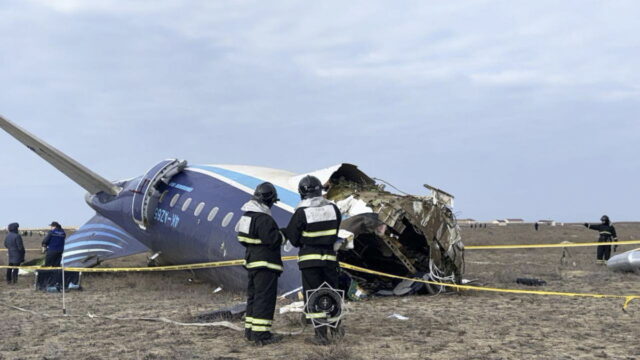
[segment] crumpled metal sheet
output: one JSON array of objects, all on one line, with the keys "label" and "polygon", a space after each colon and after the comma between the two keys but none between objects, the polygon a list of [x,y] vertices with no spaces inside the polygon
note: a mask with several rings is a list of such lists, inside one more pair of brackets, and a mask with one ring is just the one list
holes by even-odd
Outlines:
[{"label": "crumpled metal sheet", "polygon": [[[429,272],[429,259],[442,273],[455,275],[456,279],[460,279],[464,268],[463,252],[464,248],[456,221],[452,211],[445,203],[434,197],[392,194],[377,186],[367,186],[346,182],[332,185],[328,193],[328,198],[334,201],[339,201],[351,197],[362,201],[373,210],[373,214],[364,214],[345,219],[341,227],[354,233],[356,238],[362,234],[375,234],[376,238],[384,240],[375,245],[386,244],[400,262],[409,262],[405,267],[409,275],[418,271]],[[376,233],[382,223],[388,227],[384,233]],[[380,250],[385,254],[389,255],[389,251]],[[404,261],[398,251],[408,260]]]}]

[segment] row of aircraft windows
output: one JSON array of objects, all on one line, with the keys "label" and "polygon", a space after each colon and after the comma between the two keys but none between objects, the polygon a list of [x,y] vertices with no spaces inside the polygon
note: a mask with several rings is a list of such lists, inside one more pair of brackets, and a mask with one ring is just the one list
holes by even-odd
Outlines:
[{"label": "row of aircraft windows", "polygon": [[[233,212],[228,212],[225,216],[222,221],[222,226],[225,227],[229,225],[234,216]],[[219,207],[213,207],[210,211],[207,217],[207,221],[212,222],[219,211]],[[194,216],[199,216],[202,212],[205,206],[205,202],[200,202],[196,207],[194,211]],[[170,199],[169,207],[174,207],[177,203],[181,195],[177,193]],[[183,204],[181,208],[183,212],[187,210],[192,202],[192,198],[188,198]],[[159,203],[162,203],[168,191],[166,191],[160,196]]]}]

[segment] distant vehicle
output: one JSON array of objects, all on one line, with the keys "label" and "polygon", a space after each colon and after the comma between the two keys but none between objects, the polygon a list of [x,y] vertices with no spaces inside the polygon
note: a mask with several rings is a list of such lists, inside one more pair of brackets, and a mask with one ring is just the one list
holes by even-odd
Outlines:
[{"label": "distant vehicle", "polygon": [[[352,249],[339,252],[339,260],[359,266],[404,276],[460,281],[463,268],[463,246],[451,207],[452,196],[434,188],[431,196],[398,195],[386,191],[370,177],[351,164],[341,164],[317,171],[297,175],[287,171],[261,167],[232,165],[190,165],[185,161],[174,159],[163,160],[149,169],[144,175],[112,183],[6,119],[0,117],[0,127],[10,134],[86,190],[85,201],[97,214],[66,239],[63,264],[68,267],[92,267],[105,260],[150,251],[154,253],[153,259],[162,264],[183,264],[242,259],[245,251],[237,240],[235,226],[242,213],[239,209],[251,196],[255,187],[266,180],[275,184],[280,200],[272,209],[274,219],[282,228],[286,225],[300,199],[296,189],[299,179],[309,174],[316,176],[325,184],[327,197],[337,203],[343,213],[343,219],[340,236],[352,241]],[[200,270],[197,274],[228,288],[243,289],[247,272],[240,266]],[[366,274],[346,272],[365,291],[392,290],[400,281]],[[280,294],[300,287],[300,277],[296,262],[287,262],[279,283]],[[282,256],[297,255],[297,250],[286,243]]]}]

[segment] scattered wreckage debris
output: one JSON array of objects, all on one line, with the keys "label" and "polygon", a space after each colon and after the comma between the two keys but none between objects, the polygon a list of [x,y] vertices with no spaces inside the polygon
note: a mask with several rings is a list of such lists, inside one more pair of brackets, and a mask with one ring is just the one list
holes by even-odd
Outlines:
[{"label": "scattered wreckage debris", "polygon": [[[571,262],[572,266],[576,267],[576,263],[573,259],[571,252],[570,252],[568,247],[563,247],[562,250],[561,260],[560,261],[561,265],[568,265],[571,260]],[[561,244],[572,244],[572,242],[566,241],[562,241]]]},{"label": "scattered wreckage debris", "polygon": [[528,286],[542,286],[547,284],[547,282],[543,280],[534,278],[517,278],[516,281],[517,284],[520,284]]},{"label": "scattered wreckage debris", "polygon": [[386,318],[394,318],[400,320],[407,320],[410,318],[397,313],[395,313],[390,315]]},{"label": "scattered wreckage debris", "polygon": [[612,256],[607,262],[607,267],[613,271],[630,272],[634,272],[640,275],[640,249],[636,249],[634,250],[626,251],[626,252]]},{"label": "scattered wreckage debris", "polygon": [[[373,270],[406,277],[443,282],[461,283],[464,270],[464,245],[452,210],[453,196],[439,189],[426,185],[432,192],[431,196],[398,195],[385,190],[384,185],[379,184],[358,170],[353,171],[336,171],[326,184],[327,198],[335,202],[342,212],[343,218],[339,236],[347,240],[339,254],[339,260],[357,266]],[[348,294],[349,299],[365,297],[371,295],[406,295],[415,293],[436,294],[444,289],[440,287],[422,283],[386,278],[375,275],[359,273],[343,269],[343,273],[348,275],[348,279],[343,279],[343,288],[349,289]]]},{"label": "scattered wreckage debris", "polygon": [[218,310],[207,312],[199,314],[195,317],[195,321],[201,323],[206,323],[214,321],[238,321],[242,319],[246,311],[246,303],[242,302],[234,305],[223,308]]}]

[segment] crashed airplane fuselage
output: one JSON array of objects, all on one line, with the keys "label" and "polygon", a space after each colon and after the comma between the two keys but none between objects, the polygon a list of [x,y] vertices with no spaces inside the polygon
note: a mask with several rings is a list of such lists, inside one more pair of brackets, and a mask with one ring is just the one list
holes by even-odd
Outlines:
[{"label": "crashed airplane fuselage", "polygon": [[[86,201],[97,213],[66,240],[63,262],[65,266],[82,267],[94,266],[105,260],[147,251],[157,254],[157,261],[163,264],[186,264],[240,259],[244,258],[244,249],[237,240],[235,226],[242,214],[240,208],[251,196],[255,187],[266,180],[275,184],[281,201],[272,208],[272,215],[280,227],[286,226],[300,198],[296,191],[298,182],[304,175],[315,175],[325,184],[327,197],[339,206],[343,214],[341,234],[350,246],[339,253],[339,260],[358,266],[403,276],[458,281],[463,268],[463,249],[455,219],[449,206],[450,195],[435,189],[431,196],[398,195],[388,192],[354,165],[342,164],[318,171],[297,175],[286,171],[260,167],[225,165],[192,165],[174,159],[164,160],[139,177],[112,183],[89,170],[69,157],[10,122],[0,117],[0,126],[40,156],[88,191]],[[241,266],[198,270],[199,275],[227,288],[243,289],[247,273]],[[366,292],[392,291],[399,281],[350,271],[344,272]],[[279,293],[287,292],[300,286],[300,275],[295,261],[286,262],[279,283]],[[285,243],[282,256],[295,256],[298,250]]]}]

